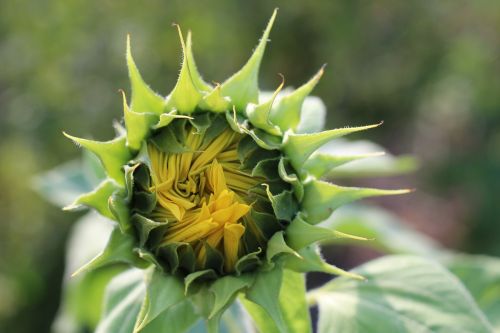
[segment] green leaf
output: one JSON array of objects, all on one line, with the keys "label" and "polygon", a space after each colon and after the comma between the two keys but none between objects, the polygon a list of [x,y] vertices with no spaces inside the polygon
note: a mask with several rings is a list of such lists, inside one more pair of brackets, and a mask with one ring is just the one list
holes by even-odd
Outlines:
[{"label": "green leaf", "polygon": [[[331,217],[320,224],[320,226],[330,229],[361,236],[371,240],[363,243],[357,242],[356,245],[360,245],[375,248],[380,251],[397,254],[411,254],[434,258],[444,252],[439,245],[429,238],[406,227],[404,222],[394,215],[380,208],[374,206],[358,205],[347,205],[337,210]],[[342,239],[341,241],[351,241],[348,239]],[[328,239],[323,242],[328,243]],[[336,239],[336,243],[340,242]]]},{"label": "green leaf", "polygon": [[[184,279],[184,292],[186,295],[190,294],[194,294],[193,290],[198,287],[199,287],[199,283],[203,282],[207,280],[213,280],[217,278],[217,275],[213,269],[207,269],[199,271],[198,271],[188,274]],[[198,289],[195,290],[198,291]]]},{"label": "green leaf", "polygon": [[120,228],[123,233],[128,232],[131,227],[130,218],[130,211],[128,203],[130,199],[129,193],[131,197],[131,191],[116,191],[109,197],[108,201],[109,209],[115,217],[116,222],[117,221]]},{"label": "green leaf", "polygon": [[300,122],[296,129],[296,133],[310,133],[319,132],[323,130],[325,125],[326,117],[326,107],[323,102],[319,97],[313,96],[307,96],[302,106]]},{"label": "green leaf", "polygon": [[472,295],[480,308],[483,311],[494,327],[496,331],[500,331],[500,258],[478,255],[474,255],[459,254],[452,255],[443,262],[461,281]]},{"label": "green leaf", "polygon": [[69,309],[74,315],[77,322],[86,327],[91,327],[93,330],[97,325],[101,317],[104,292],[106,287],[113,277],[125,270],[125,265],[115,265],[104,267],[71,279],[69,284],[66,287],[65,299],[68,304]]},{"label": "green leaf", "polygon": [[313,243],[331,239],[346,238],[350,238],[358,240],[367,240],[364,238],[355,236],[327,228],[313,225],[306,222],[298,215],[286,229],[285,234],[287,244],[291,246],[294,250],[299,250]]},{"label": "green leaf", "polygon": [[64,135],[79,145],[87,149],[96,155],[100,160],[107,174],[112,178],[120,185],[124,185],[124,175],[121,167],[131,158],[131,153],[126,145],[126,138],[122,136],[109,141],[103,142],[96,141],[79,138],[70,135],[63,132]]},{"label": "green leaf", "polygon": [[214,295],[214,303],[209,318],[211,318],[224,309],[230,304],[231,300],[235,297],[237,292],[241,291],[241,290],[250,286],[252,281],[253,276],[248,275],[244,275],[237,277],[229,275],[219,278],[211,285],[209,289]]},{"label": "green leaf", "polygon": [[269,240],[267,244],[266,256],[267,262],[271,262],[274,257],[281,254],[290,254],[299,257],[301,256],[298,253],[287,245],[284,238],[284,231],[279,231],[274,234]]},{"label": "green leaf", "polygon": [[189,333],[204,333],[206,330],[198,329],[190,329],[195,323],[199,321],[200,317],[196,312],[191,302],[186,300],[170,308],[158,316],[141,331],[141,333],[158,333],[162,332],[175,333],[184,333],[189,331]]},{"label": "green leaf", "polygon": [[286,332],[308,333],[312,331],[311,319],[310,319],[308,306],[306,300],[306,293],[305,274],[299,273],[285,269],[283,275],[283,281],[280,291],[279,300],[285,323],[287,328]]},{"label": "green leaf", "polygon": [[297,203],[293,195],[293,191],[283,191],[275,196],[270,192],[268,184],[264,184],[268,198],[272,206],[276,217],[281,220],[291,221],[296,213],[297,211]]},{"label": "green leaf", "polygon": [[217,85],[213,90],[204,96],[201,101],[199,105],[200,109],[207,110],[213,112],[225,112],[230,110],[231,105],[230,100],[222,95],[221,86]]},{"label": "green leaf", "polygon": [[155,221],[145,217],[139,214],[134,214],[131,218],[132,222],[138,230],[139,236],[139,242],[140,246],[144,246],[151,232],[155,229],[166,226],[168,223],[168,221],[160,222]]},{"label": "green leaf", "polygon": [[[263,290],[264,293],[272,293],[267,297],[273,297],[272,306],[276,308],[276,314],[272,315],[264,306],[260,306],[246,299],[242,299],[242,303],[254,320],[259,332],[272,333],[276,332],[287,333],[306,333],[312,331],[308,307],[306,301],[305,277],[303,273],[298,273],[285,269],[281,274],[283,279],[280,279],[281,285],[276,285],[272,279],[268,280],[272,285],[268,288],[277,287],[279,291],[279,296],[277,290]],[[276,316],[282,317],[282,322],[275,320]],[[270,299],[267,303],[271,303]]]},{"label": "green leaf", "polygon": [[71,210],[79,208],[83,205],[96,209],[99,213],[108,218],[114,220],[115,217],[109,208],[108,201],[111,195],[116,191],[122,189],[122,188],[117,185],[117,183],[110,179],[106,179],[96,188],[92,191],[88,193],[82,195],[77,198],[71,205],[64,207],[64,210]]},{"label": "green leaf", "polygon": [[491,333],[493,329],[479,309],[470,295],[457,278],[435,262],[423,258],[408,256],[389,256],[368,263],[354,270],[354,272],[363,276],[368,280],[362,282],[344,277],[335,279],[323,286],[310,292],[308,296],[310,301],[318,304],[319,310],[318,332],[352,333],[409,332],[460,332]]},{"label": "green leaf", "polygon": [[276,125],[284,132],[290,129],[295,130],[300,123],[302,106],[305,100],[319,81],[324,71],[322,67],[309,81],[291,93],[280,99],[274,107],[273,107],[269,118],[272,123]]},{"label": "green leaf", "polygon": [[321,272],[329,274],[344,276],[356,279],[363,280],[365,279],[362,276],[349,272],[328,263],[323,259],[321,255],[319,246],[315,245],[312,245],[301,249],[298,252],[299,256],[290,256],[286,259],[285,263],[285,267],[296,272],[306,273],[309,272]]},{"label": "green leaf", "polygon": [[316,133],[306,134],[295,134],[291,132],[286,132],[283,143],[283,150],[286,154],[294,168],[299,171],[302,170],[303,165],[312,153],[328,142],[336,138],[349,134],[373,128],[381,125],[381,123],[378,124],[358,127],[350,127],[334,129]]},{"label": "green leaf", "polygon": [[201,91],[207,92],[212,90],[212,87],[202,79],[195,62],[192,47],[192,36],[191,31],[188,31],[186,43],[186,59],[189,66],[189,70],[191,79],[198,90]]},{"label": "green leaf", "polygon": [[275,10],[262,36],[258,45],[247,63],[236,73],[224,82],[221,87],[222,95],[230,97],[232,103],[238,111],[244,111],[248,103],[258,103],[258,76],[260,64],[263,57],[265,48],[268,41],[270,31],[274,22],[278,10]]},{"label": "green leaf", "polygon": [[408,193],[411,191],[405,189],[401,190],[387,190],[366,188],[348,187],[343,187],[330,183],[313,179],[304,184],[305,195],[302,204],[302,211],[308,223],[316,224],[328,218],[333,212],[336,209],[343,205],[360,199],[377,196],[396,195]]},{"label": "green leaf", "polygon": [[141,307],[145,292],[145,284],[143,278],[143,273],[141,270],[131,269],[117,276],[111,281],[106,290],[103,315],[101,320],[96,330],[96,333],[129,333],[133,332],[135,321]]},{"label": "green leaf", "polygon": [[161,114],[157,123],[152,126],[152,129],[156,130],[165,127],[171,123],[174,119],[178,119],[182,118],[185,119],[193,119],[192,117],[184,115],[178,115],[176,110],[169,111],[171,112]]},{"label": "green leaf", "polygon": [[[186,114],[192,113],[195,109],[202,97],[201,93],[196,86],[191,76],[196,74],[193,67],[190,72],[190,67],[194,64],[190,64],[191,59],[187,55],[187,49],[179,26],[177,25],[178,32],[182,48],[183,58],[181,69],[177,83],[173,90],[167,98],[167,107],[169,108],[176,109],[179,113]],[[196,83],[200,84],[201,77]]]},{"label": "green leaf", "polygon": [[154,92],[144,81],[136,66],[131,53],[130,37],[128,34],[127,39],[127,48],[126,55],[127,63],[132,90],[131,110],[136,113],[152,113],[158,115],[162,114],[165,110],[165,100],[159,95]]},{"label": "green leaf", "polygon": [[128,107],[125,94],[122,90],[123,102],[124,120],[127,130],[126,134],[127,138],[127,144],[131,149],[136,151],[140,149],[143,141],[149,136],[150,131],[153,124],[157,123],[159,118],[158,115],[150,112],[143,112],[141,113],[133,111]]},{"label": "green leaf", "polygon": [[184,141],[184,137],[185,133],[181,133],[181,130],[177,129],[172,126],[169,126],[164,128],[156,134],[151,138],[151,142],[160,150],[166,153],[171,153],[175,154],[184,153],[190,150],[185,146]]},{"label": "green leaf", "polygon": [[[260,306],[242,297],[240,299],[241,304],[243,305],[245,309],[250,315],[253,320],[253,325],[257,327],[257,332],[276,333],[280,333],[280,330],[276,326],[273,320],[265,310]],[[251,331],[255,333],[255,330]]]},{"label": "green leaf", "polygon": [[110,264],[123,263],[134,265],[139,267],[145,265],[142,261],[134,252],[135,240],[133,236],[121,232],[119,228],[115,227],[111,234],[105,249],[92,260],[80,268],[73,275],[79,274],[83,272],[87,272]]},{"label": "green leaf", "polygon": [[383,177],[399,175],[411,173],[418,169],[418,161],[413,155],[405,155],[395,156],[384,154],[386,155],[376,156],[369,159],[357,160],[352,162],[347,165],[343,165],[330,171],[327,177],[332,178],[351,178],[374,177]]},{"label": "green leaf", "polygon": [[112,230],[112,222],[95,212],[91,211],[76,221],[69,236],[65,262],[64,285],[61,305],[54,323],[55,331],[68,332],[68,323],[75,327],[82,326],[88,327],[94,330],[100,318],[102,309],[101,307],[105,288],[111,278],[125,269],[127,265],[112,265],[73,277],[70,275],[94,257],[104,248]]},{"label": "green leaf", "polygon": [[71,204],[75,200],[83,193],[92,191],[94,186],[87,178],[85,173],[82,169],[82,160],[73,160],[60,165],[55,168],[34,177],[32,181],[34,189],[43,197],[58,207],[64,207]]},{"label": "green leaf", "polygon": [[333,173],[333,169],[349,162],[371,157],[375,157],[380,156],[384,154],[383,152],[375,153],[364,154],[354,155],[333,155],[316,152],[306,161],[304,165],[304,169],[310,174],[317,178],[321,178],[326,174],[330,175]]},{"label": "green leaf", "polygon": [[270,122],[269,117],[273,104],[277,96],[282,88],[284,84],[284,79],[280,85],[268,100],[264,102],[257,105],[252,103],[247,105],[246,112],[248,119],[254,126],[259,128],[271,134],[276,135],[281,135],[281,130]]},{"label": "green leaf", "polygon": [[144,300],[134,328],[134,332],[140,332],[147,325],[164,312],[185,300],[183,284],[181,280],[177,277],[172,275],[167,275],[159,271],[154,266],[153,265],[145,273],[146,292]]},{"label": "green leaf", "polygon": [[272,320],[281,333],[287,332],[283,316],[279,302],[279,295],[283,277],[283,271],[282,267],[276,266],[273,270],[267,271],[260,271],[256,276],[255,282],[248,290],[245,297],[250,301],[260,306]]},{"label": "green leaf", "polygon": [[324,173],[327,178],[351,178],[392,176],[410,173],[414,171],[418,168],[418,161],[415,157],[407,155],[395,156],[387,152],[383,153],[385,149],[381,146],[369,141],[361,140],[350,141],[343,139],[337,139],[319,148],[319,153],[340,158],[352,156],[367,157],[372,157],[366,159],[362,158],[358,159],[353,159],[344,165],[337,165],[335,169],[331,169]]},{"label": "green leaf", "polygon": [[292,185],[294,190],[295,196],[300,203],[303,199],[304,191],[303,183],[299,179],[299,177],[288,168],[289,165],[283,157],[279,160],[278,169],[278,173],[281,179],[288,183]]}]

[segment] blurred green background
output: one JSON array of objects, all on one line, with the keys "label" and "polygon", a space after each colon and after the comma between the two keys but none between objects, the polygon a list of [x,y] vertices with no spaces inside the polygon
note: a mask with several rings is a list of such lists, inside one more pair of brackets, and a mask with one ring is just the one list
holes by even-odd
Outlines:
[{"label": "blurred green background", "polygon": [[176,82],[181,54],[178,39],[171,23],[179,23],[185,31],[192,29],[198,66],[207,80],[220,82],[243,64],[255,45],[274,7],[281,7],[261,69],[261,87],[270,90],[279,84],[278,72],[284,74],[287,84],[297,86],[309,78],[322,64],[327,63],[326,74],[314,92],[328,105],[328,126],[362,125],[384,120],[384,126],[362,135],[385,146],[392,154],[413,153],[420,159],[421,169],[412,176],[365,182],[385,187],[414,187],[419,190],[413,195],[380,201],[421,231],[450,247],[474,253],[500,254],[500,11],[500,2],[493,0],[452,0],[364,1],[360,0],[212,1],[167,1],[1,0],[0,8],[0,332],[48,332],[58,306],[66,236],[77,214],[64,213],[46,202],[31,189],[32,177],[80,154],[78,149],[60,134],[63,129],[75,135],[105,139],[113,137],[112,120],[121,118],[121,100],[117,89],[129,89],[124,57],[126,33],[131,33],[135,59],[145,78],[159,93],[167,94]]}]

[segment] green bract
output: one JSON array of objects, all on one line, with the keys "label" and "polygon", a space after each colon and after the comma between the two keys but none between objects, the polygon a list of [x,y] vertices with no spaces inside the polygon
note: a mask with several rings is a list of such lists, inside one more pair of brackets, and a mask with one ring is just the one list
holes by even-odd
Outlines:
[{"label": "green bract", "polygon": [[[275,16],[275,11],[257,47],[244,67],[220,85],[213,86],[202,79],[194,62],[190,33],[185,43],[179,28],[183,59],[177,84],[167,98],[156,94],[143,80],[132,57],[129,38],[127,42],[127,61],[132,90],[130,103],[123,94],[124,132],[111,141],[101,142],[66,136],[97,155],[108,176],[95,190],[79,197],[68,209],[83,205],[95,208],[101,215],[116,221],[116,226],[104,251],[78,271],[85,271],[114,263],[127,263],[146,271],[127,273],[128,281],[144,279],[131,290],[125,285],[115,293],[126,295],[129,302],[113,309],[113,299],[107,299],[106,315],[97,332],[116,332],[125,325],[121,311],[126,311],[128,321],[133,321],[134,332],[154,332],[171,318],[183,318],[169,332],[181,331],[201,316],[207,319],[209,330],[217,333],[219,318],[239,294],[250,311],[264,311],[280,332],[297,331],[301,328],[291,329],[285,317],[290,315],[279,296],[282,283],[304,287],[303,272],[318,271],[361,279],[359,275],[348,273],[323,261],[315,242],[338,238],[361,238],[317,225],[343,204],[371,196],[400,194],[408,191],[342,187],[320,179],[339,165],[368,155],[333,155],[316,150],[332,140],[348,134],[376,127],[381,124],[321,131],[324,120],[324,108],[317,98],[308,97],[323,73],[323,68],[301,87],[288,93],[281,92],[282,83],[273,94],[258,92],[258,72]],[[304,290],[297,300],[301,305],[294,310],[307,313]]]}]

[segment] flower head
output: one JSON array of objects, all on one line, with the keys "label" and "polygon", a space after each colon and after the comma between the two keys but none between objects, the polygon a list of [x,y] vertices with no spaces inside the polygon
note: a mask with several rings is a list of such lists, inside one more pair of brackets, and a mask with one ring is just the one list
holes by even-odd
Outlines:
[{"label": "flower head", "polygon": [[[349,274],[323,261],[314,243],[329,238],[356,237],[318,226],[319,222],[329,217],[336,208],[351,201],[371,196],[399,194],[406,191],[342,187],[320,180],[326,171],[357,157],[349,156],[333,156],[315,151],[323,145],[338,137],[377,126],[349,127],[322,131],[323,105],[308,97],[323,73],[323,67],[304,85],[288,93],[281,92],[283,81],[273,94],[264,94],[258,90],[258,70],[275,16],[275,12],[253,54],[243,68],[221,84],[211,85],[203,80],[194,62],[190,33],[186,43],[178,27],[183,53],[183,61],[177,84],[167,97],[161,97],[145,84],[133,60],[129,40],[127,44],[127,61],[132,88],[130,103],[123,94],[125,127],[115,139],[104,142],[68,137],[98,155],[109,177],[92,192],[81,196],[70,208],[85,205],[95,208],[103,215],[118,223],[104,252],[82,269],[90,269],[113,262],[127,262],[138,267],[153,266],[156,273],[183,283],[186,297],[206,292],[213,294],[213,298],[203,298],[200,314],[208,318],[217,318],[238,293],[243,292],[249,300],[263,307],[283,332],[282,318],[271,295],[259,291],[278,292],[283,268],[300,272],[320,271],[338,274]],[[137,330],[147,325],[149,316],[141,312],[137,322]],[[195,297],[190,299],[196,303],[201,301]]]}]

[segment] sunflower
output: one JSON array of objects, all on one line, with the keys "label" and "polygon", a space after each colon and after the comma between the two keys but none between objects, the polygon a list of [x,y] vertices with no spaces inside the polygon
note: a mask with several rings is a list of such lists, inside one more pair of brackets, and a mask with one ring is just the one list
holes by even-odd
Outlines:
[{"label": "sunflower", "polygon": [[[171,281],[170,288],[182,288],[183,296],[163,308],[164,312],[180,302],[191,302],[197,305],[198,313],[209,320],[209,328],[216,333],[219,317],[238,295],[262,307],[272,319],[280,331],[287,331],[278,306],[270,297],[279,290],[283,272],[289,270],[300,272],[317,271],[361,277],[343,271],[323,261],[315,243],[322,240],[343,237],[362,239],[316,225],[329,217],[336,208],[346,203],[369,196],[402,194],[408,191],[343,187],[321,180],[324,173],[354,158],[317,153],[317,149],[333,139],[380,125],[350,127],[321,131],[321,106],[308,97],[323,73],[323,67],[304,85],[287,93],[282,92],[283,80],[274,93],[259,93],[258,82],[259,68],[275,17],[275,11],[250,59],[241,69],[221,84],[208,84],[199,73],[193,58],[191,34],[185,39],[177,25],[183,53],[183,60],[177,84],[168,96],[163,97],[154,92],[143,80],[132,57],[129,37],[126,55],[132,89],[130,102],[123,91],[124,126],[113,140],[101,142],[67,136],[99,157],[108,176],[95,190],[80,197],[69,208],[88,205],[117,223],[106,250],[79,271],[88,270],[111,263],[124,262],[146,269],[150,275],[146,282],[153,285],[158,278]],[[159,315],[158,310],[147,308],[137,315],[135,332],[140,331]],[[154,293],[148,293],[148,304],[158,301]]]}]

